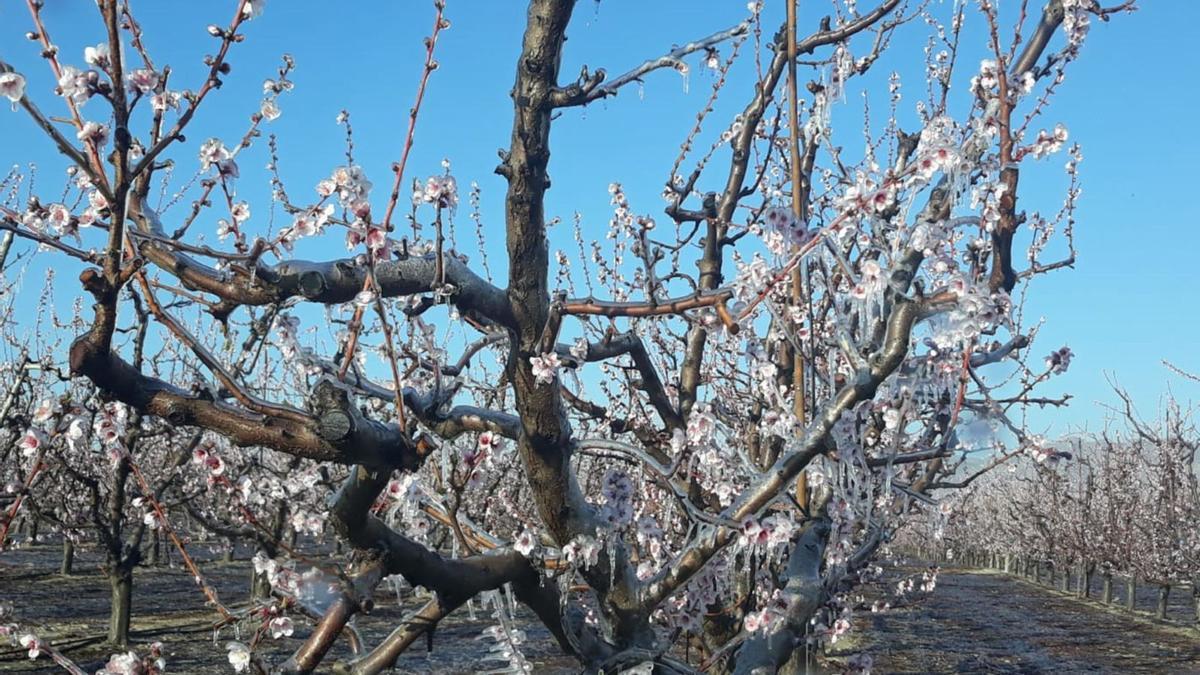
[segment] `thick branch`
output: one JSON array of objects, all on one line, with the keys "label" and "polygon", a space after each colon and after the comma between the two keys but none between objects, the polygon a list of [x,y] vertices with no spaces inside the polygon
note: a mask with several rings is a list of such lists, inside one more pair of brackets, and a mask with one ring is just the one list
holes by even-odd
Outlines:
[{"label": "thick branch", "polygon": [[[347,258],[324,262],[289,260],[271,266],[256,260],[251,270],[240,264],[232,264],[228,272],[212,268],[156,239],[142,241],[140,252],[155,264],[175,276],[189,289],[214,294],[224,302],[226,314],[239,305],[263,306],[299,297],[311,302],[330,304],[349,302],[362,290],[369,274],[368,266]],[[475,274],[460,260],[448,255],[444,261],[444,281],[455,289],[449,299],[459,310],[504,325],[511,325],[512,319],[505,293]],[[430,255],[379,262],[375,266],[375,277],[382,297],[404,296],[430,292],[438,285],[436,256]],[[163,237],[163,229],[155,213],[143,205],[132,217],[140,231]]]}]

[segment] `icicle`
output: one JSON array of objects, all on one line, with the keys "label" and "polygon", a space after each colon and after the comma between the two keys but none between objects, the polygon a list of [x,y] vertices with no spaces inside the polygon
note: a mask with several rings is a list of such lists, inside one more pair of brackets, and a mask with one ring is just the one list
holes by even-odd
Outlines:
[{"label": "icicle", "polygon": [[440,468],[443,481],[450,481],[451,477],[449,455],[449,443],[443,443],[441,446]]},{"label": "icicle", "polygon": [[638,92],[639,100],[644,100],[645,96],[644,85],[639,79],[638,86]]}]

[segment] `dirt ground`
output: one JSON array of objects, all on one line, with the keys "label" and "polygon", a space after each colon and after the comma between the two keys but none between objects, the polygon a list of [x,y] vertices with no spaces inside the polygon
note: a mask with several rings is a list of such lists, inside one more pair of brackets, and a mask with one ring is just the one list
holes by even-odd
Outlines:
[{"label": "dirt ground", "polygon": [[[100,644],[107,632],[109,588],[99,569],[100,557],[86,550],[76,555],[75,573],[65,577],[57,574],[61,551],[58,545],[40,545],[0,553],[0,602],[12,602],[17,620],[26,622],[90,674],[101,668],[112,651]],[[132,628],[134,648],[142,654],[150,642],[163,641],[168,673],[193,674],[233,673],[225,656],[225,643],[238,638],[229,627],[215,637],[211,627],[218,615],[209,607],[186,571],[177,564],[152,568],[139,567],[135,574]],[[400,658],[395,673],[467,673],[502,668],[508,664],[478,660],[494,643],[490,638],[476,639],[496,621],[476,603],[474,619],[465,609],[453,614],[437,626],[432,653],[422,639]],[[201,571],[222,602],[232,609],[246,606],[252,567],[244,550],[232,564],[219,561],[219,554],[198,545],[189,547],[189,553],[202,561]],[[376,644],[398,625],[404,614],[418,606],[411,589],[405,589],[402,604],[386,590],[376,595],[377,607],[369,617],[356,618],[356,626],[368,646]],[[530,615],[518,622],[529,638],[521,650],[539,673],[572,673],[574,660],[563,657],[546,629]],[[30,661],[25,651],[0,644],[0,673],[59,673],[62,669],[46,658]],[[294,636],[266,641],[268,662],[278,665],[310,634],[305,621],[297,620]],[[339,640],[325,665],[351,656],[344,640]]]},{"label": "dirt ground", "polygon": [[[875,673],[1002,673],[1006,674],[1125,673],[1185,674],[1200,673],[1200,631],[1181,622],[1162,623],[1115,608],[1111,609],[1006,574],[952,569],[941,571],[936,591],[915,605],[860,617],[860,634],[853,647],[872,655]],[[1192,615],[1181,596],[1169,615],[1181,618]],[[1149,599],[1144,603],[1139,592],[1139,607],[1150,608]]]},{"label": "dirt ground", "polygon": [[[1200,631],[1185,625],[1192,615],[1181,592],[1172,604],[1173,623],[1165,624],[1089,602],[1010,576],[996,573],[951,569],[942,571],[936,591],[918,603],[879,614],[859,615],[851,640],[840,642],[832,656],[864,651],[875,659],[874,673],[1139,673],[1200,674]],[[75,574],[66,577],[56,574],[60,552],[57,545],[41,545],[0,553],[0,601],[12,602],[18,619],[37,627],[87,672],[97,671],[111,652],[100,644],[106,630],[109,595],[95,553],[84,551],[77,556]],[[238,638],[229,628],[214,638],[211,626],[215,616],[185,572],[177,566],[139,569],[135,579],[133,638],[143,647],[156,639],[165,643],[168,673],[232,673],[224,655],[224,643]],[[456,612],[438,627],[432,653],[421,642],[401,658],[396,673],[471,673],[500,668],[504,664],[478,661],[492,641],[478,638],[494,621],[477,604],[474,619],[465,611]],[[216,550],[195,546],[191,553],[207,560],[201,569],[224,603],[235,608],[247,598],[250,570],[245,551],[235,563],[220,562]],[[539,673],[577,673],[573,661],[561,656],[546,630],[529,616],[518,623],[529,635],[523,651]],[[410,590],[401,602],[381,591],[375,613],[359,619],[356,625],[368,645],[378,643],[415,604]],[[24,651],[0,647],[0,672],[51,673],[62,671],[48,660],[29,661]],[[270,662],[281,663],[308,633],[299,620],[293,637],[267,643]],[[342,640],[327,663],[350,656]],[[1154,592],[1147,588],[1138,606],[1150,609]],[[1125,586],[1117,584],[1118,600]]]}]

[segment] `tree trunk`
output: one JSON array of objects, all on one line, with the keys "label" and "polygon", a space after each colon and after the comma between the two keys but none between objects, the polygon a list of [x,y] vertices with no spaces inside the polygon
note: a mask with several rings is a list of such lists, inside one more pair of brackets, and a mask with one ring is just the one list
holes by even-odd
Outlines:
[{"label": "tree trunk", "polygon": [[1197,577],[1192,579],[1191,589],[1194,608],[1194,619],[1197,628],[1200,629],[1200,577]]},{"label": "tree trunk", "polygon": [[1166,620],[1170,589],[1171,588],[1169,584],[1161,584],[1158,593],[1158,599],[1156,613],[1156,617],[1160,620]]},{"label": "tree trunk", "polygon": [[152,543],[150,552],[149,563],[152,566],[158,566],[160,563],[160,537],[158,531],[152,531],[151,533]]},{"label": "tree trunk", "polygon": [[251,571],[251,600],[254,601],[268,599],[271,595],[271,588],[268,577],[265,573],[257,573],[252,566]]},{"label": "tree trunk", "polygon": [[1042,566],[1041,561],[1035,561],[1034,566],[1034,573],[1035,583],[1042,584]]},{"label": "tree trunk", "polygon": [[1112,574],[1106,571],[1103,575],[1103,584],[1102,599],[1105,604],[1112,604],[1113,596],[1113,583]]},{"label": "tree trunk", "polygon": [[1136,610],[1136,599],[1135,595],[1136,591],[1136,584],[1135,577],[1131,575],[1127,578],[1126,587],[1126,591],[1127,595],[1126,600],[1126,608],[1131,611]]},{"label": "tree trunk", "polygon": [[133,580],[132,571],[121,568],[110,573],[109,578],[111,589],[111,601],[108,640],[112,645],[123,647],[128,646],[131,614],[131,604]]},{"label": "tree trunk", "polygon": [[74,542],[68,537],[64,536],[63,541],[63,549],[60,570],[60,575],[70,575],[72,572],[75,549]]},{"label": "tree trunk", "polygon": [[32,517],[27,520],[27,531],[26,531],[30,544],[36,544],[38,538],[39,522],[37,517]]}]

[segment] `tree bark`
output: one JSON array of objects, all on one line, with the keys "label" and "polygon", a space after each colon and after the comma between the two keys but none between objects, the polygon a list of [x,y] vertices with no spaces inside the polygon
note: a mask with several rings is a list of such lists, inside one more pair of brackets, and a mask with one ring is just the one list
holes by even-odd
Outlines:
[{"label": "tree bark", "polygon": [[1192,579],[1191,589],[1194,608],[1194,620],[1197,628],[1200,629],[1200,577],[1197,577]]},{"label": "tree bark", "polygon": [[1107,572],[1103,574],[1103,584],[1102,599],[1105,604],[1112,604],[1113,598],[1113,581],[1111,573]]},{"label": "tree bark", "polygon": [[1136,608],[1136,599],[1135,595],[1136,591],[1136,582],[1135,577],[1131,575],[1127,578],[1126,585],[1126,608],[1133,612]]},{"label": "tree bark", "polygon": [[160,564],[161,548],[161,541],[159,533],[156,531],[151,532],[152,543],[150,553],[149,564],[152,566],[157,566]]},{"label": "tree bark", "polygon": [[[263,600],[271,597],[271,587],[269,579],[265,573],[258,573],[252,564],[251,569],[250,593],[251,601]],[[268,557],[274,557],[274,556],[267,552]]]},{"label": "tree bark", "polygon": [[60,571],[60,575],[70,575],[72,572],[75,550],[74,542],[68,537],[64,536],[63,543],[63,550]]},{"label": "tree bark", "polygon": [[1166,620],[1169,596],[1171,586],[1168,584],[1160,584],[1158,592],[1158,599],[1156,611],[1156,617],[1160,620]]},{"label": "tree bark", "polygon": [[111,600],[108,642],[114,646],[123,647],[128,646],[131,615],[131,605],[133,581],[132,570],[120,568],[109,573],[111,592]]}]

